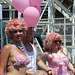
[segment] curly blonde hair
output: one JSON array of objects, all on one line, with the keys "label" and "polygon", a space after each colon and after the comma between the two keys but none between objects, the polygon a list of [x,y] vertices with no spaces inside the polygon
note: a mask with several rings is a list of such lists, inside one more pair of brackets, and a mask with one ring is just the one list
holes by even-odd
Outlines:
[{"label": "curly blonde hair", "polygon": [[28,30],[24,21],[20,20],[16,18],[12,20],[6,25],[5,32],[7,35],[10,41],[11,39],[12,41],[12,37],[10,36],[12,36],[10,32],[11,32],[16,28],[14,27],[19,26],[23,29],[21,30],[26,30],[27,31]]},{"label": "curly blonde hair", "polygon": [[53,45],[52,47],[54,41],[58,39],[59,40],[63,41],[63,38],[60,34],[52,32],[52,33],[49,34],[46,38],[43,44],[44,45],[43,50],[46,51],[50,51],[51,50],[52,52],[53,47],[52,49]]}]

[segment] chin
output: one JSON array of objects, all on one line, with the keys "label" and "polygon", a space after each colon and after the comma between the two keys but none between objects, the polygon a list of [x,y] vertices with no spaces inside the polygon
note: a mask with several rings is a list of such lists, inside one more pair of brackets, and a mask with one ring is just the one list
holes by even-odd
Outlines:
[{"label": "chin", "polygon": [[16,42],[21,42],[21,40],[17,40]]},{"label": "chin", "polygon": [[57,50],[59,47],[56,47]]}]

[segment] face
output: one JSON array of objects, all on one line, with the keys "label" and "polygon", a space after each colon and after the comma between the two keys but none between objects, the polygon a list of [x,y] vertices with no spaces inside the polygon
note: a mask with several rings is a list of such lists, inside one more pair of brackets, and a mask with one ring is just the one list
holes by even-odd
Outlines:
[{"label": "face", "polygon": [[60,48],[62,44],[62,40],[57,39],[53,41],[53,46],[54,50],[56,50]]},{"label": "face", "polygon": [[29,39],[29,41],[33,41],[34,33],[34,29],[35,28],[31,27],[29,28],[28,29],[27,36]]},{"label": "face", "polygon": [[23,33],[22,28],[19,26],[18,26],[14,29],[13,29],[12,33],[11,31],[12,35],[13,41],[17,42],[21,42],[21,40]]},{"label": "face", "polygon": [[23,34],[22,40],[30,42],[33,41],[34,34],[34,30],[33,27],[28,28],[28,29],[27,33],[25,30],[24,36]]}]

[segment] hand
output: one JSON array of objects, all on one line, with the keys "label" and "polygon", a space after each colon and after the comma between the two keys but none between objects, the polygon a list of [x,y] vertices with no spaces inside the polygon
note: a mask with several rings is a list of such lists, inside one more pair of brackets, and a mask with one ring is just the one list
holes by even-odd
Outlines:
[{"label": "hand", "polygon": [[48,75],[54,75],[56,74],[52,71],[50,71],[49,70]]},{"label": "hand", "polygon": [[75,69],[74,70],[73,68],[72,73],[75,75]]},{"label": "hand", "polygon": [[75,72],[72,74],[75,75]]},{"label": "hand", "polygon": [[39,75],[48,75],[44,73],[43,73],[39,73]]},{"label": "hand", "polygon": [[36,72],[35,75],[48,75],[42,72]]}]

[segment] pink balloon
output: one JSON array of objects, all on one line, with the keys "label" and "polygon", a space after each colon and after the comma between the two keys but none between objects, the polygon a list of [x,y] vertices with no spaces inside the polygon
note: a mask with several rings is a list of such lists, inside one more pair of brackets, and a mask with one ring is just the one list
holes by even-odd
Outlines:
[{"label": "pink balloon", "polygon": [[23,17],[26,23],[27,23],[27,27],[34,27],[38,22],[40,13],[39,12],[35,7],[28,7],[24,10],[23,15]]},{"label": "pink balloon", "polygon": [[39,9],[38,10],[41,15],[41,7],[39,6],[35,8]]},{"label": "pink balloon", "polygon": [[25,10],[29,5],[30,7],[29,0],[12,0],[13,7],[18,11],[22,13],[23,13],[24,9]]},{"label": "pink balloon", "polygon": [[40,6],[40,4],[41,4],[43,0],[30,0],[30,5],[33,6]]}]

